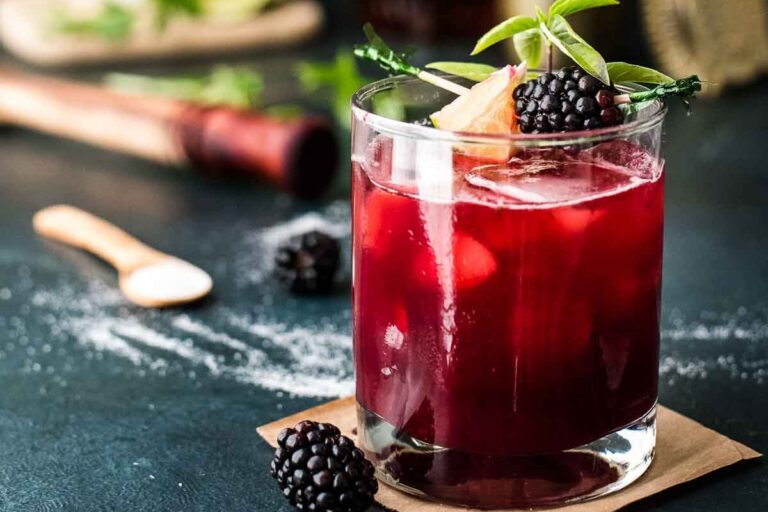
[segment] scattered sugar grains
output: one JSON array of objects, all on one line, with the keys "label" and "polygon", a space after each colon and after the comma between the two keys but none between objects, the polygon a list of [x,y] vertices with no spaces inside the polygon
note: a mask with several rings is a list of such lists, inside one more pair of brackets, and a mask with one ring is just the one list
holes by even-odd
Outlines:
[{"label": "scattered sugar grains", "polygon": [[[179,373],[191,379],[203,374],[213,378],[231,379],[249,385],[255,385],[292,395],[333,397],[351,394],[354,390],[349,329],[349,311],[343,311],[334,317],[286,322],[281,311],[265,312],[259,317],[254,317],[252,304],[235,305],[230,308],[214,304],[205,309],[203,321],[192,315],[172,311],[138,310],[129,307],[117,289],[98,279],[84,280],[81,275],[60,276],[57,284],[50,287],[31,287],[31,306],[35,317],[43,320],[48,332],[43,334],[39,346],[69,346],[73,340],[84,349],[83,353],[69,350],[73,357],[96,362],[112,355],[140,368],[137,375]],[[253,250],[238,246],[237,254],[245,253],[254,258],[245,268],[251,270],[262,266],[264,251],[274,250],[284,239],[309,229],[321,229],[348,242],[349,203],[343,201],[333,204],[321,212],[302,215],[291,221],[253,233],[245,237]],[[12,316],[11,321],[18,324],[16,341],[26,340],[25,321]],[[32,353],[26,366],[32,371],[39,367]],[[244,268],[232,268],[231,273],[238,279],[242,278]],[[8,289],[14,296],[18,290]],[[41,278],[39,282],[52,282]]]},{"label": "scattered sugar grains", "polygon": [[289,326],[279,322],[260,319],[256,321],[247,314],[224,308],[217,308],[214,322],[220,329],[214,329],[189,315],[160,311],[147,311],[141,321],[118,312],[122,299],[114,300],[114,295],[100,283],[92,283],[78,295],[66,287],[59,291],[37,291],[33,297],[33,304],[42,311],[46,322],[75,339],[82,346],[95,352],[86,352],[86,358],[96,358],[105,352],[120,357],[136,365],[162,375],[170,369],[184,370],[191,379],[202,369],[212,378],[229,378],[245,383],[305,396],[341,396],[352,392],[351,340],[348,334],[330,329],[305,326]]},{"label": "scattered sugar grains", "polygon": [[669,326],[662,330],[662,340],[660,370],[660,375],[670,385],[674,385],[680,379],[705,379],[712,374],[727,374],[731,379],[745,381],[750,380],[760,384],[768,380],[768,308],[758,308],[751,310],[741,306],[735,313],[724,313],[702,312],[697,321],[688,321],[677,311],[673,311],[665,324]]}]

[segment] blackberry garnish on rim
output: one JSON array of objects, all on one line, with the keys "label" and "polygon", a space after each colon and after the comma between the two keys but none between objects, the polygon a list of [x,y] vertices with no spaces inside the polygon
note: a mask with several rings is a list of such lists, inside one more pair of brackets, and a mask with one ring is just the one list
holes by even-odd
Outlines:
[{"label": "blackberry garnish on rim", "polygon": [[515,110],[520,131],[524,133],[543,133],[587,130],[620,124],[623,119],[622,113],[614,103],[614,97],[620,93],[615,87],[605,85],[578,67],[566,67],[554,73],[544,73],[535,78],[520,84],[514,89]]}]

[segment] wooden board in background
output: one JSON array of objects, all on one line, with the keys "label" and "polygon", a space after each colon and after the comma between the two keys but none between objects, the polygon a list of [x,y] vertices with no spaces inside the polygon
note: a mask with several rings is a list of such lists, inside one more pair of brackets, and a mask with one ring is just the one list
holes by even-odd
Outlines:
[{"label": "wooden board in background", "polygon": [[50,14],[55,7],[63,5],[60,0],[2,0],[0,4],[0,40],[9,52],[21,59],[37,65],[54,66],[145,58],[169,57],[219,52],[229,50],[294,44],[308,39],[319,32],[324,22],[324,12],[317,0],[292,0],[270,8],[246,21],[207,20],[181,17],[173,19],[163,31],[158,31],[154,24],[154,12],[142,10],[138,15],[132,35],[125,42],[110,42],[94,37],[51,33]]}]

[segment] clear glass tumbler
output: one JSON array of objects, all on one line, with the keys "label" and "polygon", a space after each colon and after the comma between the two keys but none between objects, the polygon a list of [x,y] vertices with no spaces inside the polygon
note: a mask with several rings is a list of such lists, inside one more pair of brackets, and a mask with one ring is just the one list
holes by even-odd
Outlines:
[{"label": "clear glass tumbler", "polygon": [[[438,130],[419,122],[451,100],[452,95],[413,78],[396,77],[365,86],[353,98],[352,168],[353,180],[353,283],[355,360],[360,442],[384,482],[402,490],[442,502],[481,507],[546,506],[594,498],[627,486],[648,468],[654,455],[658,368],[663,215],[663,161],[660,157],[660,134],[666,107],[657,101],[631,114],[623,126],[566,134],[497,136],[464,134]],[[383,115],[382,107],[400,119]]]}]

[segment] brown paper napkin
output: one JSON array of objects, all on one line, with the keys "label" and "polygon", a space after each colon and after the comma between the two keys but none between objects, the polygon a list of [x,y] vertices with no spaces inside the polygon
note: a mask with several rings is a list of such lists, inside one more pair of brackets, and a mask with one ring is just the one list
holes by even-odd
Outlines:
[{"label": "brown paper napkin", "polygon": [[[761,456],[761,454],[661,405],[658,409],[658,432],[656,457],[650,469],[639,480],[622,491],[593,501],[552,509],[561,512],[610,512],[679,484],[693,480],[711,472],[743,460],[753,459]],[[330,402],[257,428],[258,433],[272,446],[276,446],[276,438],[282,428],[289,427],[304,419],[333,423],[347,435],[353,438],[352,432],[356,425],[355,399],[351,397]],[[399,511],[418,512],[446,512],[455,511],[472,512],[468,509],[431,503],[405,494],[383,485],[376,497],[381,504]]]}]

